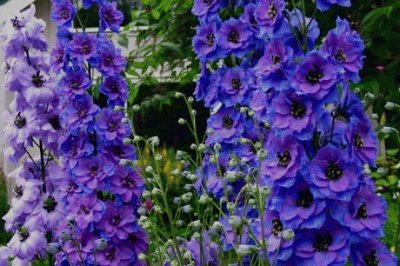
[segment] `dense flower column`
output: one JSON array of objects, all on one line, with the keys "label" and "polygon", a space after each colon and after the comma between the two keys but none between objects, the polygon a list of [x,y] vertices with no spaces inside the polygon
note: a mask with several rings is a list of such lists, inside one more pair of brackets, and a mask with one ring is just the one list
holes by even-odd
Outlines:
[{"label": "dense flower column", "polygon": [[[197,185],[199,190],[210,194],[221,201],[225,212],[220,221],[222,227],[212,227],[210,232],[220,231],[223,252],[234,249],[244,263],[249,263],[254,253],[267,256],[271,264],[278,265],[345,265],[348,257],[357,265],[396,265],[396,259],[377,239],[383,236],[386,202],[375,194],[374,182],[367,174],[368,167],[373,166],[376,158],[376,137],[360,100],[350,89],[351,84],[359,81],[359,72],[363,65],[363,43],[359,35],[352,31],[348,22],[338,18],[336,28],[329,32],[320,46],[317,42],[320,34],[316,20],[305,16],[305,1],[292,1],[292,11],[283,1],[275,0],[245,1],[208,1],[196,0],[192,12],[200,18],[197,33],[193,40],[194,48],[202,64],[202,69],[195,93],[196,98],[204,101],[206,106],[212,108],[212,114],[208,121],[208,137],[206,143],[210,148],[206,154],[204,164],[205,176]],[[328,1],[318,0],[314,8],[325,11],[335,4],[348,7],[351,1]],[[268,186],[272,191],[263,210],[257,196],[259,190],[268,192]]]},{"label": "dense flower column", "polygon": [[[116,7],[116,2],[102,1],[83,1],[83,8],[87,9],[93,5],[99,5],[100,28],[97,34],[86,33],[83,19],[76,15],[79,7],[71,0],[54,0],[51,16],[58,25],[57,43],[52,55],[54,70],[60,74],[59,91],[62,106],[61,121],[64,133],[60,141],[60,149],[69,183],[64,188],[64,198],[69,216],[64,226],[60,229],[63,251],[57,258],[58,264],[67,263],[74,265],[141,265],[146,263],[138,260],[137,255],[147,250],[147,237],[137,223],[137,209],[140,205],[140,196],[143,189],[143,181],[135,171],[125,163],[135,159],[135,150],[132,145],[124,144],[124,139],[131,135],[131,128],[123,111],[127,98],[128,83],[121,75],[126,63],[120,52],[109,39],[106,30],[117,32],[123,19],[123,15]],[[77,32],[71,28],[74,18],[83,31]],[[94,81],[99,76],[100,85]]]},{"label": "dense flower column", "polygon": [[[56,82],[52,77],[49,56],[47,52],[47,41],[44,35],[45,24],[43,20],[35,18],[35,7],[32,5],[25,11],[8,20],[0,36],[1,45],[4,52],[5,72],[5,82],[4,87],[8,92],[13,93],[14,99],[10,106],[10,110],[4,114],[5,128],[5,139],[9,142],[6,151],[6,158],[14,164],[21,163],[21,166],[10,174],[15,181],[11,203],[11,209],[3,218],[6,222],[5,229],[14,234],[7,246],[0,248],[0,265],[7,265],[9,260],[14,265],[28,265],[36,259],[45,259],[48,253],[54,254],[54,245],[53,241],[57,242],[56,231],[60,223],[65,217],[65,208],[60,188],[63,186],[65,178],[61,168],[56,161],[58,154],[58,139],[60,135],[60,128],[58,106],[58,98],[55,91]],[[51,254],[48,258],[52,260]]]}]

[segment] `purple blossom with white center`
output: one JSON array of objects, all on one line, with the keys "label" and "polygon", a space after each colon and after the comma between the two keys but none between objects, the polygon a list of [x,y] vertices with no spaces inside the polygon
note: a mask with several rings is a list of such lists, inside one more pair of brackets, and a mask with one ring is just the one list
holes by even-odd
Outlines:
[{"label": "purple blossom with white center", "polygon": [[386,209],[387,205],[384,199],[378,196],[374,193],[375,187],[371,180],[368,183],[361,185],[358,191],[354,195],[349,203],[337,202],[332,208],[332,217],[345,227],[348,227],[353,234],[350,236],[356,241],[363,241],[363,239],[370,239],[375,237],[378,238],[383,236],[383,226],[386,219],[386,214],[381,211],[382,209]]},{"label": "purple blossom with white center", "polygon": [[84,32],[82,33],[78,33],[73,35],[72,42],[70,42],[69,46],[68,46],[71,57],[80,61],[88,60],[96,54],[96,36],[92,34],[88,34]]},{"label": "purple blossom with white center", "polygon": [[123,112],[114,111],[107,109],[103,109],[99,115],[99,119],[98,119],[96,124],[97,128],[97,132],[104,135],[107,141],[122,140],[125,136],[129,134],[130,130],[128,124],[122,122],[122,120],[125,116]]},{"label": "purple blossom with white center", "polygon": [[306,93],[314,97],[318,100],[322,99],[331,93],[336,90],[335,83],[338,82],[338,77],[336,67],[332,64],[327,61],[319,52],[313,52],[306,55],[303,61],[298,65],[293,77],[292,84],[293,88],[298,88],[301,92]]},{"label": "purple blossom with white center", "polygon": [[356,161],[350,159],[348,155],[342,150],[331,145],[327,145],[319,150],[317,154],[311,163],[310,168],[310,178],[307,180],[310,184],[310,188],[313,194],[316,198],[322,198],[339,199],[347,202],[351,200],[352,195],[353,195],[358,184],[361,171],[360,167]]},{"label": "purple blossom with white center", "polygon": [[232,53],[238,57],[242,57],[250,50],[249,47],[250,43],[249,41],[252,35],[252,33],[246,24],[241,21],[237,19],[233,19],[223,22],[218,33],[217,38],[218,44],[222,49],[226,53]]},{"label": "purple blossom with white center", "polygon": [[21,227],[13,236],[9,242],[8,245],[12,251],[13,256],[23,259],[29,260],[33,260],[36,254],[44,254],[47,246],[47,242],[45,236],[39,230],[25,227]]},{"label": "purple blossom with white center", "polygon": [[329,57],[332,62],[340,67],[339,72],[343,73],[344,80],[350,80],[354,82],[359,82],[360,80],[358,73],[363,66],[363,59],[364,57],[362,53],[364,49],[364,44],[361,38],[357,33],[352,31],[348,21],[337,18],[337,27],[329,32],[321,48],[321,52]]},{"label": "purple blossom with white center", "polygon": [[124,16],[122,12],[117,9],[117,2],[111,2],[105,1],[104,3],[100,5],[99,15],[100,17],[100,29],[99,27],[100,32],[104,32],[107,28],[114,32],[118,32],[122,23],[124,19]]},{"label": "purple blossom with white center", "polygon": [[239,67],[233,68],[228,68],[225,72],[220,82],[221,90],[221,95],[220,100],[227,108],[236,104],[245,105],[249,101],[250,93],[250,89],[248,83],[247,75],[246,71]]},{"label": "purple blossom with white center", "polygon": [[99,223],[98,228],[104,230],[106,236],[110,238],[114,237],[114,236],[121,240],[126,239],[129,234],[133,232],[133,222],[137,219],[133,213],[134,211],[131,206],[127,206],[117,207],[112,201],[107,201],[106,204],[107,209],[107,213],[102,217],[102,219]]}]

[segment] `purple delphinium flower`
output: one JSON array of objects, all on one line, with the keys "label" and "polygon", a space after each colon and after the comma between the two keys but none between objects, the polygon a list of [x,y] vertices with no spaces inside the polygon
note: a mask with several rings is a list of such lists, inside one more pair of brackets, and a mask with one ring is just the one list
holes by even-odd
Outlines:
[{"label": "purple delphinium flower", "polygon": [[352,122],[347,128],[345,134],[347,142],[351,151],[351,155],[355,155],[359,159],[361,160],[363,164],[369,164],[373,166],[375,165],[374,161],[376,160],[377,154],[377,138],[375,133],[370,123],[366,123],[359,121],[361,122]]},{"label": "purple delphinium flower", "polygon": [[317,0],[316,3],[317,6],[319,10],[324,11],[326,11],[331,8],[334,4],[345,7],[350,7],[351,5],[351,0]]},{"label": "purple delphinium flower", "polygon": [[98,228],[104,230],[106,236],[110,238],[114,237],[114,236],[121,240],[126,239],[129,234],[133,232],[133,223],[136,219],[135,214],[134,216],[134,211],[131,206],[115,206],[115,203],[110,201],[106,201],[106,207],[107,211],[98,225]]},{"label": "purple delphinium flower", "polygon": [[16,183],[13,190],[13,198],[11,202],[12,207],[11,211],[18,216],[24,213],[29,213],[35,205],[40,195],[40,187],[43,183],[40,181],[35,179],[27,180],[21,178],[16,180]]},{"label": "purple delphinium flower", "polygon": [[292,84],[293,87],[298,89],[303,92],[313,96],[318,100],[320,100],[331,93],[336,89],[334,86],[337,81],[337,70],[335,66],[327,61],[319,52],[313,52],[306,55],[303,61],[298,65],[293,77]]},{"label": "purple delphinium flower", "polygon": [[223,22],[222,26],[221,26],[217,37],[218,45],[222,48],[225,53],[231,53],[238,57],[242,57],[250,50],[248,49],[251,44],[250,40],[252,35],[251,31],[246,24],[241,21],[237,19],[233,19]]},{"label": "purple delphinium flower", "polygon": [[26,227],[21,227],[16,234],[15,233],[8,244],[14,254],[12,255],[22,259],[33,260],[36,254],[44,254],[47,246],[47,242],[45,237],[39,230]]},{"label": "purple delphinium flower", "polygon": [[66,162],[71,169],[75,167],[80,159],[90,155],[93,153],[94,149],[93,145],[89,142],[89,137],[86,132],[82,131],[77,131],[79,132],[74,132],[68,135],[60,141],[60,151],[62,152]]},{"label": "purple delphinium flower", "polygon": [[57,41],[55,45],[55,46],[51,52],[51,64],[53,69],[57,74],[65,65],[66,60],[67,62],[66,56],[67,56],[65,47],[61,42]]},{"label": "purple delphinium flower", "polygon": [[310,140],[313,135],[318,117],[318,115],[321,111],[321,106],[311,98],[306,95],[297,94],[294,90],[286,90],[278,94],[278,96],[272,101],[273,115],[272,121],[274,126],[289,134],[294,134],[299,140]]},{"label": "purple delphinium flower", "polygon": [[246,105],[249,100],[250,95],[250,91],[248,83],[247,75],[245,70],[239,67],[232,68],[228,68],[225,72],[220,82],[221,90],[221,96],[220,100],[227,108],[236,104],[242,105]]},{"label": "purple delphinium flower", "polygon": [[217,37],[217,21],[209,24],[199,25],[197,28],[197,33],[193,40],[193,46],[197,56],[202,61],[219,59],[222,55],[217,44],[216,35]]},{"label": "purple delphinium flower", "polygon": [[256,5],[251,3],[248,3],[244,8],[243,14],[240,16],[240,20],[247,24],[251,30],[255,33],[257,33],[259,30],[259,26],[255,15]]},{"label": "purple delphinium flower", "polygon": [[296,238],[295,244],[295,253],[297,257],[296,261],[296,265],[317,265],[321,266],[336,265],[343,265],[347,262],[347,258],[350,252],[349,249],[349,240],[347,231],[332,220],[327,220],[322,228],[310,230],[307,229],[302,231],[301,236]]},{"label": "purple delphinium flower", "polygon": [[340,68],[339,72],[343,73],[344,80],[350,80],[354,82],[359,82],[360,80],[358,73],[363,66],[363,59],[364,57],[362,53],[364,49],[364,43],[359,35],[351,30],[348,20],[341,20],[339,17],[336,22],[337,24],[336,28],[329,32],[321,48],[321,52],[329,57],[330,60]]},{"label": "purple delphinium flower", "polygon": [[239,111],[232,107],[228,108],[221,107],[218,111],[209,118],[207,122],[207,127],[213,130],[214,132],[208,136],[206,143],[209,144],[217,143],[223,141],[227,143],[234,143],[238,141],[242,133],[244,128],[243,124],[244,120],[244,114],[240,113]]},{"label": "purple delphinium flower", "polygon": [[346,152],[332,145],[327,145],[319,150],[317,154],[311,163],[310,168],[310,178],[306,180],[310,183],[310,188],[314,196],[318,198],[323,198],[338,199],[346,201],[350,201],[355,189],[358,184],[358,180],[361,173],[360,166],[346,154]]},{"label": "purple delphinium flower", "polygon": [[115,76],[111,77],[107,77],[102,83],[99,88],[100,92],[107,96],[108,100],[109,98],[109,103],[113,103],[114,105],[118,105],[122,106],[125,101],[127,100],[127,96],[128,84],[125,79],[124,79],[120,76]]},{"label": "purple delphinium flower", "polygon": [[134,255],[132,250],[128,247],[125,246],[123,242],[122,242],[118,245],[107,246],[104,250],[98,252],[94,255],[92,256],[96,256],[96,262],[98,265],[107,266],[113,266],[130,265],[130,261]]},{"label": "purple delphinium flower", "polygon": [[365,240],[355,244],[351,245],[351,253],[350,260],[354,266],[360,266],[381,265],[394,266],[398,265],[396,256],[387,249],[386,245],[378,240],[374,239],[372,239],[365,241]]},{"label": "purple delphinium flower", "polygon": [[126,116],[123,112],[108,110],[110,109],[103,109],[99,115],[96,123],[97,127],[97,132],[104,135],[106,140],[109,141],[119,140],[123,140],[124,137],[128,135],[129,131],[129,125],[121,121]]},{"label": "purple delphinium flower", "polygon": [[35,226],[39,226],[44,228],[48,231],[55,231],[60,223],[65,219],[65,208],[64,204],[61,200],[56,198],[52,195],[47,193],[43,195],[41,200],[32,211],[31,215],[26,220],[25,224],[29,225],[30,224],[34,224]]},{"label": "purple delphinium flower", "polygon": [[[186,248],[191,252],[193,259],[197,266],[198,265],[205,265],[214,266],[218,265],[217,263],[218,245],[214,242],[211,241],[209,235],[207,231],[205,231],[202,236],[201,238],[201,242],[197,239],[193,237],[186,244]],[[201,257],[200,250],[203,250],[204,258]],[[202,247],[199,246],[202,245]]]},{"label": "purple delphinium flower", "polygon": [[84,9],[89,9],[92,5],[97,4],[102,4],[104,0],[83,0],[82,3]]},{"label": "purple delphinium flower", "polygon": [[368,183],[361,185],[358,191],[354,195],[349,203],[341,202],[336,202],[332,208],[331,216],[346,228],[347,226],[352,233],[351,235],[352,239],[359,241],[363,241],[363,239],[370,239],[376,237],[383,237],[383,226],[386,219],[386,214],[381,210],[386,209],[387,205],[384,199],[378,196],[374,193],[375,187],[371,179]]},{"label": "purple delphinium flower", "polygon": [[288,189],[286,188],[280,188],[273,193],[270,199],[270,208],[278,212],[281,219],[287,224],[289,228],[297,229],[301,226],[310,229],[319,229],[324,223],[326,216],[325,210],[326,204],[324,200],[314,198],[313,194],[311,192],[308,184],[302,179],[298,178],[294,186]]},{"label": "purple delphinium flower", "polygon": [[75,214],[74,221],[79,228],[84,229],[92,222],[97,222],[101,219],[104,208],[104,204],[98,199],[95,193],[82,197],[78,195],[73,195],[68,198],[68,203],[67,210],[68,214]]},{"label": "purple delphinium flower", "polygon": [[85,158],[80,160],[77,167],[74,172],[77,178],[80,183],[85,185],[91,189],[99,189],[103,188],[104,184],[104,179],[111,176],[114,172],[113,165],[104,157],[100,155],[94,158]]},{"label": "purple delphinium flower", "polygon": [[140,196],[142,191],[144,187],[144,182],[142,178],[135,172],[126,168],[127,167],[122,167],[116,166],[115,173],[111,179],[111,183],[112,191],[121,197],[123,201],[127,202],[140,200]]},{"label": "purple delphinium flower", "polygon": [[30,144],[31,142],[30,136],[35,136],[40,128],[40,124],[38,118],[38,112],[32,109],[27,109],[13,114],[5,113],[5,120],[8,122],[5,128],[4,133],[5,138],[12,146],[20,144],[26,144],[24,143]]},{"label": "purple delphinium flower", "polygon": [[255,18],[259,26],[269,32],[271,32],[279,25],[276,25],[280,23],[283,16],[283,11],[285,6],[285,2],[282,0],[261,0],[258,4],[255,10]]},{"label": "purple delphinium flower", "polygon": [[270,138],[268,143],[266,145],[266,151],[268,155],[266,159],[262,163],[261,174],[269,177],[273,181],[278,183],[283,186],[288,187],[292,186],[294,182],[296,176],[298,172],[302,168],[305,155],[302,146],[295,137],[291,136],[287,136],[283,137],[279,136],[275,136]]},{"label": "purple delphinium flower", "polygon": [[71,27],[73,22],[74,17],[77,11],[75,5],[69,0],[53,0],[52,3],[53,5],[51,13],[51,19],[55,22],[64,27]]},{"label": "purple delphinium flower", "polygon": [[102,40],[98,41],[96,63],[94,64],[100,73],[108,77],[110,76],[114,76],[119,73],[125,68],[126,62],[124,58],[121,54],[119,49],[117,49],[107,41],[106,41]]},{"label": "purple delphinium flower", "polygon": [[99,13],[100,19],[100,29],[99,27],[100,32],[104,32],[107,28],[114,32],[118,32],[122,23],[124,19],[124,16],[122,12],[117,9],[117,2],[111,2],[105,1],[100,7]]},{"label": "purple delphinium flower", "polygon": [[96,36],[93,34],[88,34],[84,32],[82,33],[78,33],[73,35],[72,42],[70,42],[69,46],[68,46],[71,57],[80,61],[88,60],[93,56],[96,54]]},{"label": "purple delphinium flower", "polygon": [[66,74],[62,79],[62,87],[63,91],[66,95],[65,96],[81,95],[85,94],[86,90],[87,89],[91,86],[91,82],[90,78],[85,70],[81,68],[70,68],[65,70]]},{"label": "purple delphinium flower", "polygon": [[195,0],[192,9],[192,13],[196,16],[198,16],[200,20],[204,20],[209,18],[217,14],[219,6],[220,6],[220,0]]},{"label": "purple delphinium flower", "polygon": [[93,121],[94,117],[99,111],[99,107],[93,103],[93,99],[88,95],[84,95],[71,102],[66,106],[66,112],[65,123],[69,126],[76,128],[83,124],[87,124]]}]

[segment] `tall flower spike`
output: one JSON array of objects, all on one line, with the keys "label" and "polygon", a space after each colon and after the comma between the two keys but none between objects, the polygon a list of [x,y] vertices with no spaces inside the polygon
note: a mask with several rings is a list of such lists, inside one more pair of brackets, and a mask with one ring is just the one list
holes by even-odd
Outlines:
[{"label": "tall flower spike", "polygon": [[[118,31],[123,18],[122,12],[118,11],[116,2],[93,0],[82,1],[84,9],[96,4],[99,8],[100,28],[97,34],[87,33],[84,25],[80,25],[84,32],[77,33],[70,29],[69,19],[73,20],[80,14],[75,12],[78,8],[72,0],[53,0],[53,17],[59,26],[57,44],[53,52],[54,70],[60,74],[59,91],[61,105],[64,107],[61,112],[61,125],[63,129],[63,135],[60,141],[61,160],[64,164],[68,180],[64,193],[64,203],[67,207],[69,216],[59,228],[59,234],[69,236],[60,239],[60,245],[64,246],[63,252],[57,253],[57,264],[88,265],[146,265],[138,259],[138,254],[147,251],[147,236],[138,224],[137,213],[144,184],[136,169],[129,166],[121,166],[119,161],[136,159],[134,146],[123,143],[123,139],[131,136],[131,126],[124,122],[126,115],[123,111],[114,111],[114,106],[124,106],[126,102],[128,86],[121,74],[126,63],[120,52],[107,36],[106,30]],[[57,19],[63,16],[61,7],[70,11],[72,17],[67,20]],[[96,84],[95,76],[103,75],[102,84]],[[93,91],[95,86],[99,88],[98,94]]]},{"label": "tall flower spike", "polygon": [[25,11],[8,20],[0,37],[5,57],[6,66],[5,89],[14,94],[14,100],[10,106],[10,111],[4,114],[6,123],[5,138],[8,142],[9,146],[6,151],[7,158],[13,163],[22,162],[20,166],[9,175],[15,180],[11,208],[3,218],[6,222],[6,230],[12,232],[13,236],[7,246],[1,248],[0,265],[6,265],[11,261],[13,265],[26,265],[38,258],[53,257],[47,252],[52,244],[57,241],[57,233],[58,225],[65,219],[65,206],[62,200],[62,193],[61,188],[64,184],[65,176],[56,160],[59,153],[57,141],[60,135],[58,104],[59,100],[55,92],[56,82],[51,75],[49,59],[47,52],[47,42],[43,33],[45,26],[44,21],[34,18],[36,8],[32,5]]}]

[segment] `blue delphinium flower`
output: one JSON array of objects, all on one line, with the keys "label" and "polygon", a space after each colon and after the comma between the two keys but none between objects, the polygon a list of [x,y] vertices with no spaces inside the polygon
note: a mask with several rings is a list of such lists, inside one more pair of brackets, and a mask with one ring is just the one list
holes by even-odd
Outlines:
[{"label": "blue delphinium flower", "polygon": [[217,38],[218,44],[222,49],[226,53],[231,53],[238,57],[243,57],[249,50],[249,46],[251,45],[250,38],[252,37],[252,33],[248,26],[240,20],[236,19],[230,19],[230,20],[223,22],[218,32]]},{"label": "blue delphinium flower", "polygon": [[197,28],[197,33],[193,41],[193,46],[198,57],[200,59],[204,61],[209,60],[215,60],[220,58],[222,54],[220,49],[217,44],[217,23],[219,24],[220,22],[213,22],[209,24],[199,25]]},{"label": "blue delphinium flower", "polygon": [[101,33],[107,29],[109,29],[114,32],[118,32],[122,23],[124,19],[124,15],[121,11],[117,9],[117,2],[111,2],[105,1],[104,3],[100,5],[99,13],[100,21],[100,27],[99,29]]},{"label": "blue delphinium flower", "polygon": [[222,102],[228,107],[232,106],[236,104],[242,105],[246,105],[248,103],[250,95],[250,90],[246,71],[240,67],[233,68],[227,68],[223,76],[220,81],[221,90],[220,97],[220,102]]},{"label": "blue delphinium flower", "polygon": [[73,3],[71,1],[67,0],[53,0],[52,3],[53,3],[53,7],[51,13],[51,19],[56,22],[60,24],[59,25],[67,27],[71,27],[73,23],[73,20],[77,11],[77,9]]},{"label": "blue delphinium flower", "polygon": [[345,7],[350,7],[351,5],[351,0],[317,0],[316,3],[317,6],[319,10],[324,11],[328,10],[329,9],[335,4]]},{"label": "blue delphinium flower", "polygon": [[397,259],[387,248],[385,244],[375,239],[371,239],[367,241],[362,241],[351,246],[351,255],[350,259],[353,265],[357,266],[366,265],[397,265]]},{"label": "blue delphinium flower", "polygon": [[203,21],[207,19],[212,19],[212,17],[216,15],[220,6],[220,0],[195,0],[193,5],[192,12],[193,14],[199,17],[199,19]]}]

